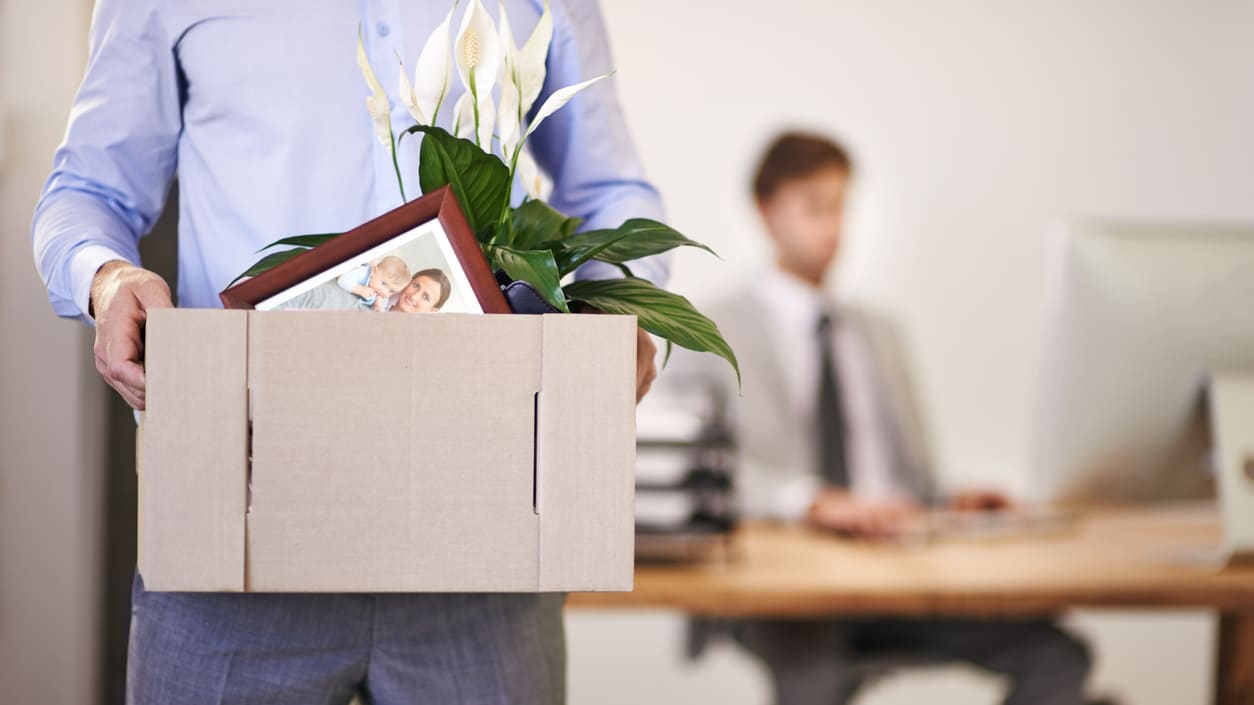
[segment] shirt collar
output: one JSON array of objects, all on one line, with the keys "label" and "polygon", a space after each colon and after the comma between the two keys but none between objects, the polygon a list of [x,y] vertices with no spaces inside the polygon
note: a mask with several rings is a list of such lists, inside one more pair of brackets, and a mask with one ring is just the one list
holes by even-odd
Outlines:
[{"label": "shirt collar", "polygon": [[759,298],[768,312],[776,321],[792,330],[813,332],[820,316],[824,312],[834,314],[832,298],[825,288],[817,288],[775,265],[764,271],[759,280],[760,286],[756,287]]}]

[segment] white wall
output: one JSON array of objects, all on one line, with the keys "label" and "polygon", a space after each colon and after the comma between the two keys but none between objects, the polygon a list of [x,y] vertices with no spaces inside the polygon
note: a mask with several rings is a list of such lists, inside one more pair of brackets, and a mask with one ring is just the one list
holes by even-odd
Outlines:
[{"label": "white wall", "polygon": [[[620,90],[646,164],[666,197],[673,225],[720,251],[727,263],[689,252],[679,256],[673,285],[700,303],[765,256],[764,246],[746,195],[753,161],[773,130],[795,124],[840,136],[854,152],[859,167],[848,255],[839,283],[852,295],[873,300],[899,317],[912,351],[944,481],[1027,489],[1037,369],[1042,359],[1048,224],[1070,214],[1254,221],[1254,2],[1021,0],[886,1],[882,0],[795,0],[791,2],[603,0],[619,68]],[[654,614],[638,618],[599,614],[571,618],[573,702],[681,703],[708,688],[706,702],[763,703],[766,685],[756,667],[730,651],[691,670],[678,660],[677,618]],[[1202,703],[1209,686],[1212,624],[1203,614],[1146,615],[1081,614],[1076,621],[1101,647],[1096,682],[1140,705]],[[941,674],[887,685],[867,702],[994,702],[989,683]],[[630,658],[647,659],[656,677],[624,666],[615,680],[615,664]]]},{"label": "white wall", "polygon": [[0,0],[0,483],[0,681],[6,702],[52,705],[80,705],[96,702],[99,642],[101,499],[103,396],[90,365],[90,337],[82,325],[54,318],[34,269],[28,231],[33,208],[64,126],[72,94],[83,72],[90,3],[79,0]]}]

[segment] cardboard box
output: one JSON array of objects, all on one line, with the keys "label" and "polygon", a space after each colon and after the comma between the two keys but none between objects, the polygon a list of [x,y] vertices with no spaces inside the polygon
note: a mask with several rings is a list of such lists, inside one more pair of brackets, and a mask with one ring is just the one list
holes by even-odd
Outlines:
[{"label": "cardboard box", "polygon": [[140,426],[139,489],[140,528],[139,567],[149,590],[244,592],[624,591],[632,588],[634,541],[635,317],[599,315],[383,315],[324,311],[159,310],[151,312],[146,329],[147,409]]}]

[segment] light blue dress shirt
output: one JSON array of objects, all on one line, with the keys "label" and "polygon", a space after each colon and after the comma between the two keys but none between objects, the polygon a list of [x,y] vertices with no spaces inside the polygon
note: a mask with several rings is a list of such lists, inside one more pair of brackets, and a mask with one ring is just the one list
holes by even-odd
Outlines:
[{"label": "light blue dress shirt", "polygon": [[[186,307],[219,307],[218,292],[259,257],[255,251],[278,238],[294,234],[345,231],[401,204],[389,152],[377,140],[364,102],[369,92],[354,58],[359,26],[370,61],[389,96],[395,132],[414,123],[398,97],[398,54],[412,73],[423,42],[449,11],[452,0],[98,0],[93,18],[88,66],[31,227],[35,260],[57,315],[87,318],[90,281],[103,262],[119,258],[139,265],[138,242],[159,216],[176,171],[179,177],[179,305]],[[622,116],[612,78],[591,87],[544,123],[528,142],[538,163],[554,180],[549,203],[564,213],[586,219],[585,228],[614,227],[630,217],[663,218],[659,194],[646,179]],[[555,24],[546,82],[537,106],[554,90],[613,69],[601,12],[595,0],[550,0]],[[530,34],[543,8],[540,0],[504,0],[518,43]],[[418,196],[418,140],[404,139],[399,157],[408,197]],[[635,273],[663,285],[668,271],[665,257],[633,262]],[[454,74],[454,85],[438,121],[448,129],[461,86]],[[614,268],[593,262],[578,273],[580,278],[614,277]],[[452,23],[455,33],[467,2],[463,0]],[[495,20],[497,2],[484,3]]]}]

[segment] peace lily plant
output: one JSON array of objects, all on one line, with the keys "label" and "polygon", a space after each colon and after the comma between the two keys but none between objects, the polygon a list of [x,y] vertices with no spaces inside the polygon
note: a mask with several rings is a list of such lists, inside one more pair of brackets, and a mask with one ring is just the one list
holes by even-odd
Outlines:
[{"label": "peace lily plant", "polygon": [[[397,136],[392,129],[390,101],[371,67],[359,34],[356,59],[371,93],[365,100],[379,142],[390,150],[402,202],[407,196],[397,156],[397,143],[407,135],[421,133],[418,181],[424,194],[449,184],[493,269],[530,284],[553,308],[566,313],[576,303],[609,313],[637,316],[640,327],[666,340],[668,356],[671,344],[721,356],[740,374],[735,356],[714,323],[696,310],[688,300],[633,275],[629,262],[687,245],[713,251],[659,222],[641,218],[630,219],[617,228],[577,232],[582,220],[559,213],[542,200],[543,178],[526,145],[529,137],[548,118],[582,91],[611,75],[606,74],[554,91],[528,120],[546,78],[546,61],[553,34],[553,20],[547,0],[536,26],[521,47],[516,44],[504,5],[499,8],[500,27],[495,25],[479,0],[470,0],[455,37],[450,31],[457,4],[423,44],[411,81],[400,57],[399,96],[416,123]],[[288,237],[264,247],[292,246],[266,256],[241,276],[253,276],[339,234]],[[592,259],[616,266],[625,275],[618,279],[567,281],[577,268]],[[453,107],[453,133],[435,125],[449,95],[454,71],[465,90]],[[520,206],[514,207],[512,189],[516,176],[526,192]],[[493,90],[499,86],[499,103],[494,102]]]}]

